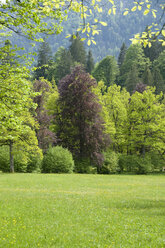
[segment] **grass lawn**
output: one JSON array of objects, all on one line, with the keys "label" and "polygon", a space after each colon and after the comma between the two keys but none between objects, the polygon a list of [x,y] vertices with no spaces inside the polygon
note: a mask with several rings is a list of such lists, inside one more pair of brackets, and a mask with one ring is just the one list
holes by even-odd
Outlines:
[{"label": "grass lawn", "polygon": [[137,176],[127,175],[79,175],[73,174],[69,175],[55,174],[48,175],[42,174],[0,174],[0,247],[5,248],[23,248],[27,247],[32,248],[41,247],[52,248],[50,247],[61,248],[126,248],[128,247],[133,248],[138,247],[145,248],[161,248],[165,247],[165,175]]}]

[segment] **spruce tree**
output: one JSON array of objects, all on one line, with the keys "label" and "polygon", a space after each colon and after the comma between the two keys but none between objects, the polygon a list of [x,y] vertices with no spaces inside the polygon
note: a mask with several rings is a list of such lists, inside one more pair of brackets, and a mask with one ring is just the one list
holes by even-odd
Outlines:
[{"label": "spruce tree", "polygon": [[[161,42],[157,40],[151,40],[150,43],[151,41],[151,45],[149,48],[148,44],[145,48],[143,45],[143,49],[145,56],[149,58],[151,62],[152,62],[159,57],[160,53],[165,49],[164,46],[162,46]],[[147,32],[149,31],[148,27],[146,27],[145,31]],[[165,37],[162,36],[161,38],[162,40],[165,39]],[[146,37],[149,38],[149,36]]]},{"label": "spruce tree", "polygon": [[98,82],[102,80],[103,80],[106,86],[108,86],[112,85],[115,81],[118,74],[118,66],[116,60],[113,56],[106,56],[103,60],[98,63],[98,64],[95,68],[92,74],[97,81]]},{"label": "spruce tree", "polygon": [[142,78],[143,83],[149,86],[152,86],[153,84],[153,79],[152,74],[149,67],[146,65],[145,69],[143,73]]},{"label": "spruce tree", "polygon": [[124,44],[122,44],[118,58],[118,63],[119,69],[120,69],[124,61],[127,49],[127,48],[124,42],[122,43]]},{"label": "spruce tree", "polygon": [[72,73],[71,72],[71,68],[73,64],[72,59],[72,57],[70,51],[64,48],[62,48],[56,53],[55,58],[55,62],[56,66],[55,70],[55,74],[54,76],[57,83],[64,77],[68,74]]},{"label": "spruce tree", "polygon": [[92,51],[90,49],[88,52],[87,60],[86,71],[91,74],[94,68],[94,60],[92,55]]},{"label": "spruce tree", "polygon": [[42,77],[46,79],[48,76],[48,66],[51,64],[52,60],[52,54],[51,49],[49,45],[49,43],[44,40],[44,41],[40,46],[38,51],[37,68],[35,72],[34,77],[36,79],[40,79],[38,78]]},{"label": "spruce tree", "polygon": [[83,42],[82,42],[80,37],[78,33],[76,34],[76,39],[74,39],[73,35],[70,41],[71,43],[71,44],[69,48],[69,50],[72,56],[74,62],[80,63],[80,64],[84,65],[85,68],[86,66],[86,53]]},{"label": "spruce tree", "polygon": [[155,92],[156,94],[160,94],[161,90],[164,94],[165,92],[165,81],[163,81],[163,79],[159,69],[156,65],[153,69],[152,76],[153,74],[153,84],[156,88]]},{"label": "spruce tree", "polygon": [[138,70],[136,64],[132,63],[134,64],[132,65],[127,77],[126,82],[126,88],[129,93],[132,94],[133,90],[135,89],[136,85],[140,83],[140,80],[138,76]]},{"label": "spruce tree", "polygon": [[132,70],[132,65],[135,64],[137,68],[138,72],[139,79],[140,78],[142,78],[142,75],[145,70],[146,65],[150,66],[150,60],[147,58],[145,56],[142,48],[141,45],[137,44],[136,45],[132,45],[127,49],[124,61],[120,69],[120,74],[119,83],[121,86],[125,86],[126,81],[128,77],[130,70]]}]

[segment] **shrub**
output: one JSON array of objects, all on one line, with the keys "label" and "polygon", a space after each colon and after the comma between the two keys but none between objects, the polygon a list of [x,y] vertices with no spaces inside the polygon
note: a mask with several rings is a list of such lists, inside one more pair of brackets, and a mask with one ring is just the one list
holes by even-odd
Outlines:
[{"label": "shrub", "polygon": [[40,173],[41,171],[41,166],[42,160],[40,156],[39,155],[35,156],[33,156],[35,155],[31,156],[30,155],[29,160],[27,164],[27,172],[30,173],[35,173],[33,172]]},{"label": "shrub", "polygon": [[151,160],[154,168],[153,169],[154,172],[158,172],[162,171],[162,169],[165,165],[165,160],[164,156],[162,156],[159,154],[155,152],[151,152],[153,153],[150,153]]},{"label": "shrub", "polygon": [[0,171],[4,172],[8,172],[10,171],[10,167],[9,152],[9,147],[7,146],[1,146],[0,149]]},{"label": "shrub", "polygon": [[125,155],[121,154],[119,157],[119,167],[120,171],[127,172],[132,172],[138,174],[145,174],[152,171],[153,169],[153,167],[150,156],[148,155],[147,154],[144,158],[140,156],[136,155]]},{"label": "shrub", "polygon": [[114,153],[116,152],[111,151],[107,151],[103,153],[104,157],[104,162],[102,167],[101,168],[101,173],[104,174],[109,174],[119,172],[118,159],[118,154]]},{"label": "shrub", "polygon": [[[10,172],[10,161],[9,150],[9,146],[4,146],[0,147],[0,170],[3,172]],[[18,151],[20,152],[15,153],[14,156],[14,168],[15,172],[26,172],[27,166],[26,161],[24,161],[22,152]]]},{"label": "shrub", "polygon": [[75,161],[75,172],[80,173],[86,173],[88,174],[90,170],[91,165],[90,160],[89,158],[77,158]]},{"label": "shrub", "polygon": [[[14,171],[17,172],[24,172],[22,173],[28,172],[39,171],[39,165],[41,162],[41,155],[39,154],[36,155],[32,154],[33,153],[31,150],[31,153],[19,147],[14,147]],[[0,149],[0,171],[5,172],[10,172],[10,159],[9,150],[9,146],[1,146]]]},{"label": "shrub", "polygon": [[67,149],[60,146],[55,146],[57,147],[50,147],[47,152],[44,156],[42,163],[42,172],[45,173],[69,173],[73,172],[74,164],[73,157],[72,159],[72,155]]},{"label": "shrub", "polygon": [[16,172],[20,172],[24,173],[27,172],[27,161],[24,157],[24,154],[20,154],[22,153],[20,152],[14,155],[14,171]]}]

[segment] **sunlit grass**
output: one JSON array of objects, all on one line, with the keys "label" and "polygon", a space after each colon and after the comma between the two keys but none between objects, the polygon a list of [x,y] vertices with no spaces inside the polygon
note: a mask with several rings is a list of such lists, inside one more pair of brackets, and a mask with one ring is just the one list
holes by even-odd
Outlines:
[{"label": "sunlit grass", "polygon": [[101,175],[54,175],[32,174],[0,174],[0,247],[5,248],[22,248],[26,247],[33,248],[37,247],[76,248],[126,248],[128,247],[165,248],[165,176],[136,176],[114,175],[105,176]]}]

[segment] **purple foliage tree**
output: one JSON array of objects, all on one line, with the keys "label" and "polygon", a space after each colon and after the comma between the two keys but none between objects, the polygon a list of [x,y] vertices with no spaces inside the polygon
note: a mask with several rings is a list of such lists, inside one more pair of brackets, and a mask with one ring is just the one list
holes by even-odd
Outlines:
[{"label": "purple foliage tree", "polygon": [[39,128],[36,132],[38,140],[39,146],[43,151],[44,152],[46,151],[50,144],[55,143],[56,143],[56,135],[52,132],[49,129],[50,124],[52,117],[53,116],[48,115],[48,113],[44,106],[45,102],[45,98],[48,92],[50,92],[51,88],[51,87],[47,81],[45,79],[41,78],[40,79],[35,81],[34,84],[34,91],[36,92],[40,92],[40,95],[39,95],[34,98],[34,102],[37,103],[36,114],[37,114],[36,117],[39,124]]},{"label": "purple foliage tree", "polygon": [[147,89],[147,85],[142,83],[138,83],[135,88],[133,92],[134,94],[137,90],[137,92],[142,93]]},{"label": "purple foliage tree", "polygon": [[104,124],[100,114],[101,112],[101,106],[98,102],[96,95],[92,91],[92,87],[96,87],[96,80],[92,78],[88,73],[85,73],[81,66],[77,66],[70,75],[68,75],[61,80],[59,84],[59,103],[61,108],[60,121],[60,137],[62,141],[63,146],[67,147],[73,154],[75,158],[81,159],[84,158],[89,158],[97,165],[98,171],[103,161],[102,150],[106,145],[108,140],[104,132]]}]

